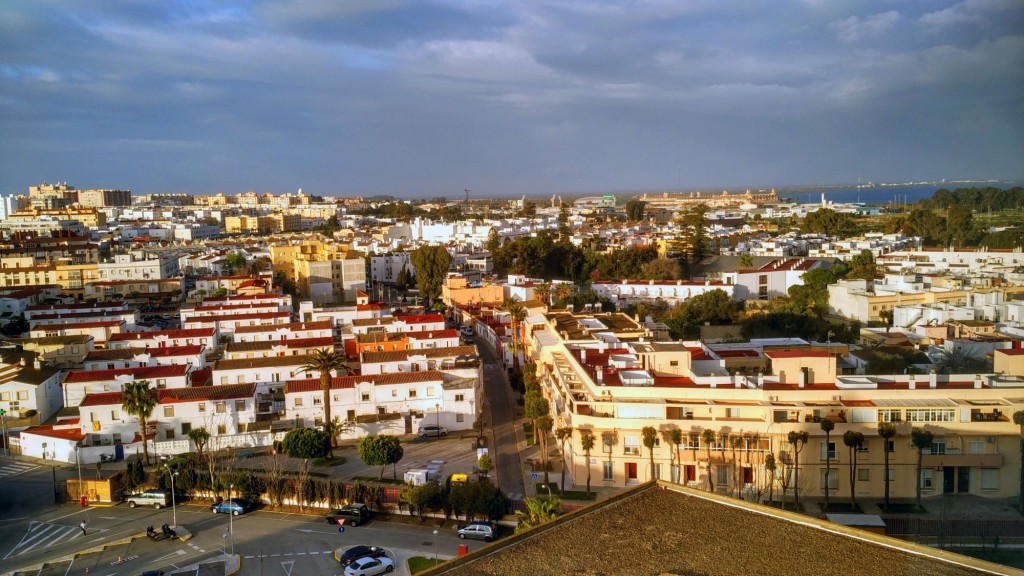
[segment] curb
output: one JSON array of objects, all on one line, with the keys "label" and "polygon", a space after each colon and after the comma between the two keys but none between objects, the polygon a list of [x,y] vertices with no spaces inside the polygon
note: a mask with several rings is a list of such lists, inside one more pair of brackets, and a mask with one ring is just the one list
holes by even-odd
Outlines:
[{"label": "curb", "polygon": [[10,576],[17,572],[34,571],[39,572],[48,564],[76,560],[79,556],[101,552],[108,547],[129,544],[134,540],[141,537],[145,537],[145,533],[138,533],[138,534],[126,537],[119,540],[108,542],[95,547],[79,551],[54,559],[50,559],[40,564],[24,567],[14,571],[4,573],[4,576]]}]

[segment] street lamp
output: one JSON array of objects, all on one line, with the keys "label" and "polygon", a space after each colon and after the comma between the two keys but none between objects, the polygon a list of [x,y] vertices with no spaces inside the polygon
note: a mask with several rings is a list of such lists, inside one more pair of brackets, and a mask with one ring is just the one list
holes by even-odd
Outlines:
[{"label": "street lamp", "polygon": [[433,531],[433,549],[434,561],[433,563],[436,567],[437,563],[436,540],[438,532],[437,528]]},{"label": "street lamp", "polygon": [[79,454],[80,446],[76,444],[74,448],[76,456],[76,461],[78,472],[78,494],[80,500],[82,496],[82,484],[81,467]]},{"label": "street lamp", "polygon": [[436,422],[438,436],[440,436],[439,414],[439,403],[435,403],[435,424]]},{"label": "street lamp", "polygon": [[550,488],[550,486],[546,483],[545,482],[544,486],[547,490],[548,494],[548,500],[551,500],[552,498],[552,494]]},{"label": "street lamp", "polygon": [[176,517],[176,506],[175,483],[174,478],[179,475],[179,472],[175,471],[172,472],[167,464],[164,464],[164,467],[168,472],[170,476],[172,497],[172,509],[174,528],[177,528]]},{"label": "street lamp", "polygon": [[229,484],[229,488],[228,499],[230,508],[229,511],[229,529],[231,544],[231,554],[234,554],[233,522],[234,514],[232,496],[233,484]]}]

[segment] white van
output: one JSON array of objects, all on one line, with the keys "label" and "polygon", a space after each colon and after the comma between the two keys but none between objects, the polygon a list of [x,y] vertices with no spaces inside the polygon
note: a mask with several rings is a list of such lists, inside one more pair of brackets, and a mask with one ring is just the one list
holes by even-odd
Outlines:
[{"label": "white van", "polygon": [[144,492],[126,497],[125,501],[133,508],[137,506],[151,506],[160,509],[170,505],[170,498],[168,494],[161,490],[149,490]]}]

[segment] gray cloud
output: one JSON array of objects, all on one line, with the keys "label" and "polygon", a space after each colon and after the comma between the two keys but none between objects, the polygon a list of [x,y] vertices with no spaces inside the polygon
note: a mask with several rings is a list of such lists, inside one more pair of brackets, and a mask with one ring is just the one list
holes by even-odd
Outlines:
[{"label": "gray cloud", "polygon": [[409,1],[341,2],[322,0],[301,2],[14,2],[0,7],[0,193],[22,192],[38,180],[68,180],[82,186],[128,186],[139,191],[303,190],[326,194],[455,194],[466,186],[485,194],[696,187],[760,186],[869,179],[1018,178],[1024,147],[1021,95],[1024,37],[1011,26],[1024,12],[1020,3],[976,0],[925,3],[779,2],[764,7],[744,2],[584,2]]}]

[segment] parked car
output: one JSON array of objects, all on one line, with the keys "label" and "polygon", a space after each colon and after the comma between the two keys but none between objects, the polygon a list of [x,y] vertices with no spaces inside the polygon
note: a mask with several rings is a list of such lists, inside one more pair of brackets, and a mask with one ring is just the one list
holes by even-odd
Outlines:
[{"label": "parked car", "polygon": [[380,574],[389,573],[394,570],[394,561],[385,556],[375,558],[371,557],[366,557],[358,559],[346,566],[345,571],[345,576],[374,576]]},{"label": "parked car", "polygon": [[125,500],[131,508],[138,506],[152,506],[158,509],[171,505],[171,500],[169,494],[162,490],[153,489],[137,494],[127,496]]},{"label": "parked car", "polygon": [[152,570],[150,571],[146,571],[142,573],[142,576],[164,576],[165,572],[158,570]]},{"label": "parked car", "polygon": [[370,514],[369,508],[364,504],[358,503],[356,504],[350,504],[338,509],[334,509],[327,513],[325,517],[327,522],[333,524],[337,524],[339,520],[344,519],[345,525],[355,527],[369,520]]},{"label": "parked car", "polygon": [[430,437],[434,436],[439,437],[443,437],[448,435],[448,431],[445,427],[430,425],[421,425],[419,428],[419,436],[424,437]]},{"label": "parked car", "polygon": [[468,326],[462,326],[460,329],[460,335],[466,338],[472,338],[474,335],[474,331],[472,327]]},{"label": "parked car", "polygon": [[362,545],[350,547],[339,556],[335,554],[336,560],[344,566],[347,566],[356,560],[363,558],[377,558],[387,556],[384,548]]},{"label": "parked car", "polygon": [[497,530],[494,524],[487,522],[471,522],[466,524],[460,525],[457,529],[458,538],[464,539],[468,538],[484,540],[486,542],[491,542],[496,536]]},{"label": "parked car", "polygon": [[210,505],[212,513],[229,513],[237,516],[252,510],[255,506],[255,504],[247,500],[235,498]]}]

